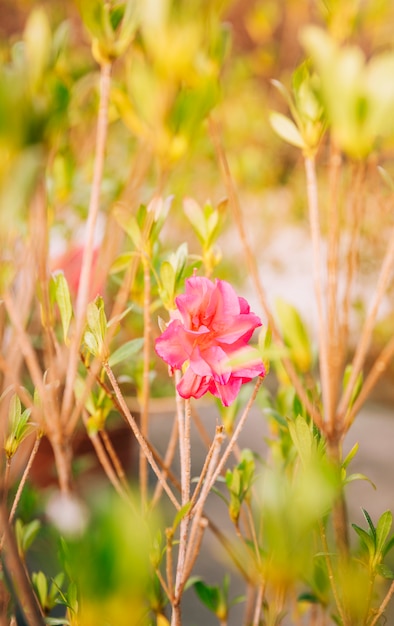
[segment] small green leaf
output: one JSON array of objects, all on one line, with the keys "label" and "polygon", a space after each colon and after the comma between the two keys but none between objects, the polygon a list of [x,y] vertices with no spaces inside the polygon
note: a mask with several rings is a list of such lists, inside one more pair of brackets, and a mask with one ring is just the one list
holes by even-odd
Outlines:
[{"label": "small green leaf", "polygon": [[362,542],[367,549],[371,558],[374,556],[375,552],[375,543],[373,537],[366,531],[357,525],[356,524],[352,524],[353,529],[354,529],[359,536]]},{"label": "small green leaf", "polygon": [[122,207],[118,206],[114,211],[114,216],[118,223],[131,239],[133,243],[137,250],[140,250],[142,245],[142,235],[140,227],[135,216],[130,214],[131,213]]},{"label": "small green leaf", "polygon": [[382,551],[382,557],[386,556],[393,547],[394,545],[394,535],[390,537],[390,538],[385,545]]},{"label": "small green leaf", "polygon": [[54,282],[55,290],[54,297],[59,309],[62,324],[63,336],[65,343],[67,343],[67,337],[73,311],[72,310],[72,305],[70,293],[67,281],[63,273],[59,272],[51,277]]},{"label": "small green leaf", "polygon": [[216,614],[219,605],[220,599],[220,591],[218,587],[213,587],[206,585],[202,580],[194,582],[194,588],[199,598],[204,605],[211,611]]},{"label": "small green leaf", "polygon": [[24,556],[27,551],[32,544],[38,533],[41,527],[41,524],[39,520],[33,520],[29,523],[25,525],[22,521],[18,518],[15,523],[15,534],[17,542],[18,547],[18,551],[21,556]]},{"label": "small green leaf", "polygon": [[355,456],[357,453],[359,448],[359,444],[356,442],[352,448],[346,456],[342,463],[342,467],[345,469],[347,468],[351,461]]},{"label": "small green leaf", "polygon": [[281,298],[277,298],[275,302],[275,306],[283,338],[286,346],[289,348],[291,357],[298,370],[304,373],[310,370],[313,360],[311,342],[305,325],[299,313],[295,307]]},{"label": "small green leaf", "polygon": [[375,568],[375,572],[379,575],[386,579],[394,580],[394,573],[389,567],[384,564],[380,563]]},{"label": "small green leaf", "polygon": [[295,124],[291,119],[284,115],[280,113],[276,112],[270,112],[270,122],[273,129],[277,134],[281,138],[292,145],[299,148],[304,149],[307,147],[304,141],[300,132]]},{"label": "small green leaf", "polygon": [[190,510],[193,503],[189,501],[183,506],[181,508],[177,513],[175,517],[172,529],[175,533],[176,528],[184,517],[186,517]]},{"label": "small green leaf", "polygon": [[304,418],[300,415],[293,421],[288,419],[288,425],[290,434],[304,467],[308,465],[312,456],[314,439],[309,426]]},{"label": "small green leaf", "polygon": [[367,509],[362,508],[362,511],[365,518],[367,522],[371,532],[371,535],[373,538],[376,546],[376,529],[369,514],[366,510]]},{"label": "small green leaf", "polygon": [[135,355],[140,351],[142,347],[144,342],[144,338],[138,338],[130,340],[121,346],[114,352],[109,356],[108,363],[111,368],[119,363],[128,359]]},{"label": "small green leaf", "polygon": [[393,518],[391,511],[388,510],[382,514],[378,521],[376,528],[376,550],[377,556],[382,556],[383,549],[392,526]]},{"label": "small green leaf", "polygon": [[41,606],[44,611],[47,607],[48,587],[47,579],[42,570],[38,572],[33,572],[32,577],[32,582],[34,587]]},{"label": "small green leaf", "polygon": [[194,199],[190,198],[186,198],[183,203],[184,212],[186,216],[189,220],[201,242],[205,243],[207,238],[207,234],[206,223],[205,219],[204,214],[200,206]]},{"label": "small green leaf", "polygon": [[361,480],[369,482],[376,491],[377,487],[376,486],[368,477],[361,473],[353,473],[345,478],[344,483],[344,484],[348,484],[356,480]]}]

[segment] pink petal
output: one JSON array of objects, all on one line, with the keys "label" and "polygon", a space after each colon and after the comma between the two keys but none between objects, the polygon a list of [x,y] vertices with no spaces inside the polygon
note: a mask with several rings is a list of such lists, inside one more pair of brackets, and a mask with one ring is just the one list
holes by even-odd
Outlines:
[{"label": "pink petal", "polygon": [[180,370],[183,364],[189,357],[187,348],[189,343],[185,334],[182,323],[178,320],[173,320],[160,337],[156,339],[155,345],[155,349],[158,355],[167,363],[172,367]]},{"label": "pink petal", "polygon": [[189,366],[177,386],[177,390],[180,396],[186,399],[191,398],[189,397],[199,398],[205,394],[208,390],[209,386],[209,378],[199,376],[194,373]]},{"label": "pink petal", "polygon": [[229,381],[225,385],[212,381],[210,385],[209,390],[212,394],[221,399],[223,405],[227,407],[231,405],[236,398],[240,390],[242,383],[241,379],[230,377]]}]

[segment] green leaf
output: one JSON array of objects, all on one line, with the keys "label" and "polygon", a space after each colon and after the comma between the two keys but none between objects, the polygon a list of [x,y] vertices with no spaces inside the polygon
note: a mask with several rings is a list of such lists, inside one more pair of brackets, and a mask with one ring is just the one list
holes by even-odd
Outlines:
[{"label": "green leaf", "polygon": [[373,538],[369,533],[357,525],[353,523],[352,526],[353,528],[359,536],[362,542],[367,549],[369,554],[371,558],[374,556],[375,552],[375,542]]},{"label": "green leaf", "polygon": [[304,469],[309,463],[312,456],[314,440],[310,428],[305,419],[300,415],[293,421],[288,419],[288,426],[291,437],[299,455]]},{"label": "green leaf", "polygon": [[368,477],[361,473],[353,473],[345,478],[344,483],[345,485],[350,483],[356,480],[361,480],[369,482],[376,491],[377,487],[376,486]]},{"label": "green leaf", "polygon": [[108,362],[111,368],[123,361],[130,358],[139,352],[143,345],[144,341],[143,337],[130,340],[121,346],[114,352],[109,356]]},{"label": "green leaf", "polygon": [[54,281],[55,289],[54,297],[59,309],[62,324],[63,336],[65,343],[67,343],[67,337],[73,311],[72,310],[72,305],[70,293],[67,281],[63,273],[60,272],[52,276],[52,280]]},{"label": "green leaf", "polygon": [[376,546],[376,530],[371,518],[369,514],[366,510],[367,509],[362,508],[362,511],[365,518],[367,522],[371,532],[371,534],[374,540]]},{"label": "green leaf", "polygon": [[32,573],[32,582],[34,587],[41,606],[44,611],[47,607],[48,587],[47,579],[42,571]]},{"label": "green leaf", "polygon": [[294,146],[303,149],[307,147],[303,138],[299,130],[293,121],[286,116],[280,113],[272,111],[269,117],[271,125],[273,129],[279,137]]},{"label": "green leaf", "polygon": [[5,442],[4,447],[5,452],[8,459],[11,459],[24,439],[30,434],[32,426],[29,422],[31,410],[26,408],[22,413],[21,401],[15,393],[10,400],[8,418],[10,430]]},{"label": "green leaf", "polygon": [[375,572],[379,575],[386,579],[394,580],[394,573],[389,567],[384,564],[380,563],[375,568]]},{"label": "green leaf", "polygon": [[107,331],[107,322],[104,307],[104,302],[102,297],[98,296],[95,301],[88,304],[87,309],[87,329],[84,335],[84,341],[90,352],[96,356],[100,355],[102,359],[106,359],[108,355],[104,352],[106,347],[105,342]]},{"label": "green leaf", "polygon": [[17,542],[19,554],[23,557],[29,548],[32,544],[38,533],[41,527],[41,524],[39,520],[33,520],[29,523],[25,525],[22,521],[18,518],[15,523],[15,534]]},{"label": "green leaf", "polygon": [[192,505],[192,504],[191,500],[181,507],[181,508],[177,513],[174,519],[174,522],[172,528],[172,529],[174,533],[176,529],[183,518],[186,517],[190,510]]},{"label": "green leaf", "polygon": [[304,373],[310,370],[313,358],[311,344],[306,328],[296,308],[281,298],[277,298],[275,302],[275,306],[283,338],[286,345],[290,350],[290,355],[298,370]]},{"label": "green leaf", "polygon": [[184,213],[189,220],[199,239],[203,244],[206,242],[208,234],[207,233],[206,222],[205,217],[203,211],[198,203],[194,199],[190,198],[185,198],[183,204]]},{"label": "green leaf", "polygon": [[[349,408],[351,408],[356,400],[362,388],[363,380],[363,375],[361,371],[358,375],[353,387],[351,397],[349,401]],[[353,368],[351,364],[348,364],[345,369],[343,380],[343,389],[345,390],[348,384]]]},{"label": "green leaf", "polygon": [[203,581],[199,580],[194,583],[194,588],[199,598],[204,605],[211,611],[216,614],[220,601],[220,591],[218,587],[213,587],[206,585]]},{"label": "green leaf", "polygon": [[381,556],[383,552],[383,549],[392,526],[393,518],[391,511],[387,510],[380,517],[376,527],[376,550],[377,556]]},{"label": "green leaf", "polygon": [[393,547],[394,545],[394,534],[387,542],[384,547],[382,551],[382,555],[383,557],[386,556]]},{"label": "green leaf", "polygon": [[139,225],[135,216],[130,214],[131,213],[122,207],[119,206],[114,209],[114,216],[118,223],[131,239],[133,243],[137,250],[140,250],[142,245],[142,236],[141,229]]},{"label": "green leaf", "polygon": [[342,468],[346,469],[350,463],[357,453],[359,448],[359,444],[356,442],[352,448],[346,456],[342,463]]}]

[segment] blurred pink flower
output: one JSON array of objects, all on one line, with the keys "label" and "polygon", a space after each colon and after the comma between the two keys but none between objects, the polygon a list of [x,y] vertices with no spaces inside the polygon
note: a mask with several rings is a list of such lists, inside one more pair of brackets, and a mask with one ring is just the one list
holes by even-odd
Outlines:
[{"label": "blurred pink flower", "polygon": [[[72,298],[76,298],[78,291],[84,250],[83,246],[74,246],[68,250],[62,255],[53,260],[51,266],[51,271],[63,271],[69,287]],[[89,292],[89,300],[94,299],[98,294],[102,294],[104,289],[104,277],[97,277],[97,264],[99,251],[96,247],[93,252],[92,265],[91,267],[92,273]]]},{"label": "blurred pink flower", "polygon": [[177,387],[178,392],[183,398],[200,397],[208,391],[222,400],[223,406],[229,406],[235,399],[242,385],[257,376],[263,377],[266,372],[258,351],[248,345],[254,330],[262,324],[260,318],[252,313],[246,300],[237,296],[231,285],[226,281],[218,280],[214,283],[207,278],[194,276],[186,281],[185,294],[176,298],[177,309],[165,331],[156,341],[156,352],[173,369],[183,369],[183,375]]}]

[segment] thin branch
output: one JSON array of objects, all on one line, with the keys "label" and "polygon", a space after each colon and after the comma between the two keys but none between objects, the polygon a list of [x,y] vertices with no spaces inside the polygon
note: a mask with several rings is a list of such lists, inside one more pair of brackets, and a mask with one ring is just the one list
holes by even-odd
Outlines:
[{"label": "thin branch", "polygon": [[126,493],[129,493],[129,485],[127,481],[126,475],[120,460],[112,443],[107,431],[104,428],[100,430],[100,437],[104,445],[104,447],[120,481]]},{"label": "thin branch", "polygon": [[95,231],[100,203],[101,183],[103,174],[108,126],[108,112],[111,78],[111,64],[106,63],[101,66],[100,79],[100,95],[97,121],[96,142],[93,177],[86,229],[85,243],[75,310],[75,325],[70,347],[61,415],[63,422],[67,422],[72,408],[74,388],[74,382],[78,364],[80,342],[85,322],[86,311],[89,295],[93,256]]},{"label": "thin branch", "polygon": [[151,467],[158,479],[162,484],[164,490],[177,510],[181,508],[173,493],[169,487],[164,475],[157,465],[151,450],[145,439],[142,435],[140,430],[125,401],[112,370],[107,362],[103,362],[103,366],[106,372],[116,396],[118,402],[136,438],[138,443],[144,451],[145,454]]},{"label": "thin branch", "polygon": [[258,585],[255,606],[255,610],[253,618],[253,622],[252,626],[259,626],[262,607],[264,597],[265,587],[265,583],[263,582]]},{"label": "thin branch", "polygon": [[[98,459],[104,471],[115,490],[120,496],[124,500],[130,504],[130,500],[126,491],[120,481],[107,455],[103,444],[99,437],[98,433],[90,434],[88,433]],[[88,419],[85,409],[82,413],[83,421],[87,430],[88,430]]]},{"label": "thin branch", "polygon": [[383,349],[376,359],[362,386],[361,390],[354,404],[346,416],[345,425],[346,431],[349,429],[355,418],[371,392],[374,388],[378,381],[385,371],[394,355],[394,338],[393,336]]},{"label": "thin branch", "polygon": [[241,416],[230,440],[212,477],[208,488],[211,489],[218,477],[224,469],[225,466],[230,456],[248,417],[262,382],[260,376],[257,380],[251,396]]},{"label": "thin branch", "polygon": [[[242,217],[242,213],[234,182],[232,178],[225,152],[221,140],[219,130],[215,121],[211,117],[209,121],[211,135],[219,163],[221,167],[228,196],[233,212],[234,219],[244,251],[247,266],[262,308],[265,313],[274,339],[280,347],[284,347],[284,343],[268,303],[267,298],[260,279],[255,256],[250,247],[243,223]],[[301,380],[289,359],[283,358],[283,365],[295,389],[298,396],[318,428],[322,431],[324,426],[321,414],[311,402]]]},{"label": "thin branch", "polygon": [[328,362],[327,345],[327,330],[324,309],[321,268],[321,236],[319,218],[319,213],[315,159],[311,157],[305,157],[304,161],[306,174],[307,190],[311,236],[313,255],[313,269],[314,285],[318,316],[318,333],[319,355],[324,412],[324,418],[325,422],[333,423],[335,408],[330,391],[332,387],[332,373]]},{"label": "thin branch", "polygon": [[[163,472],[164,476],[168,477],[168,469],[171,465],[174,458],[177,447],[178,437],[178,422],[175,418],[173,421],[173,425],[169,441],[166,447],[166,452],[163,461]],[[161,483],[157,482],[150,505],[153,509],[160,497],[162,492],[162,488]]]},{"label": "thin branch", "polygon": [[364,364],[367,354],[380,305],[385,294],[390,280],[394,264],[394,228],[390,237],[390,243],[385,254],[379,275],[375,291],[373,295],[369,312],[363,326],[352,363],[352,371],[347,385],[339,404],[338,413],[343,416],[347,409],[358,377]]},{"label": "thin branch", "polygon": [[[328,235],[327,274],[327,338],[328,360],[331,371],[329,394],[335,407],[337,405],[339,389],[340,370],[343,362],[345,347],[341,345],[339,338],[338,295],[339,257],[340,231],[339,190],[341,165],[342,161],[340,152],[332,139],[329,169],[329,207],[328,218],[329,222]],[[336,410],[332,412],[331,418],[334,422]],[[331,422],[331,430],[335,430],[335,425]]]},{"label": "thin branch", "polygon": [[25,485],[32,466],[40,445],[42,437],[42,435],[40,432],[36,437],[36,438],[27,463],[18,486],[9,516],[9,523],[12,524],[22,493],[23,489]]},{"label": "thin branch", "polygon": [[[144,438],[148,440],[149,432],[149,404],[150,382],[150,349],[151,327],[150,307],[151,293],[151,286],[150,267],[148,259],[142,256],[142,261],[144,281],[143,323],[144,333],[143,356],[142,391],[141,392],[141,408],[140,423],[141,433]],[[139,477],[142,503],[144,507],[147,500],[148,478],[148,469],[147,460],[142,448],[140,448],[139,463]]]}]

